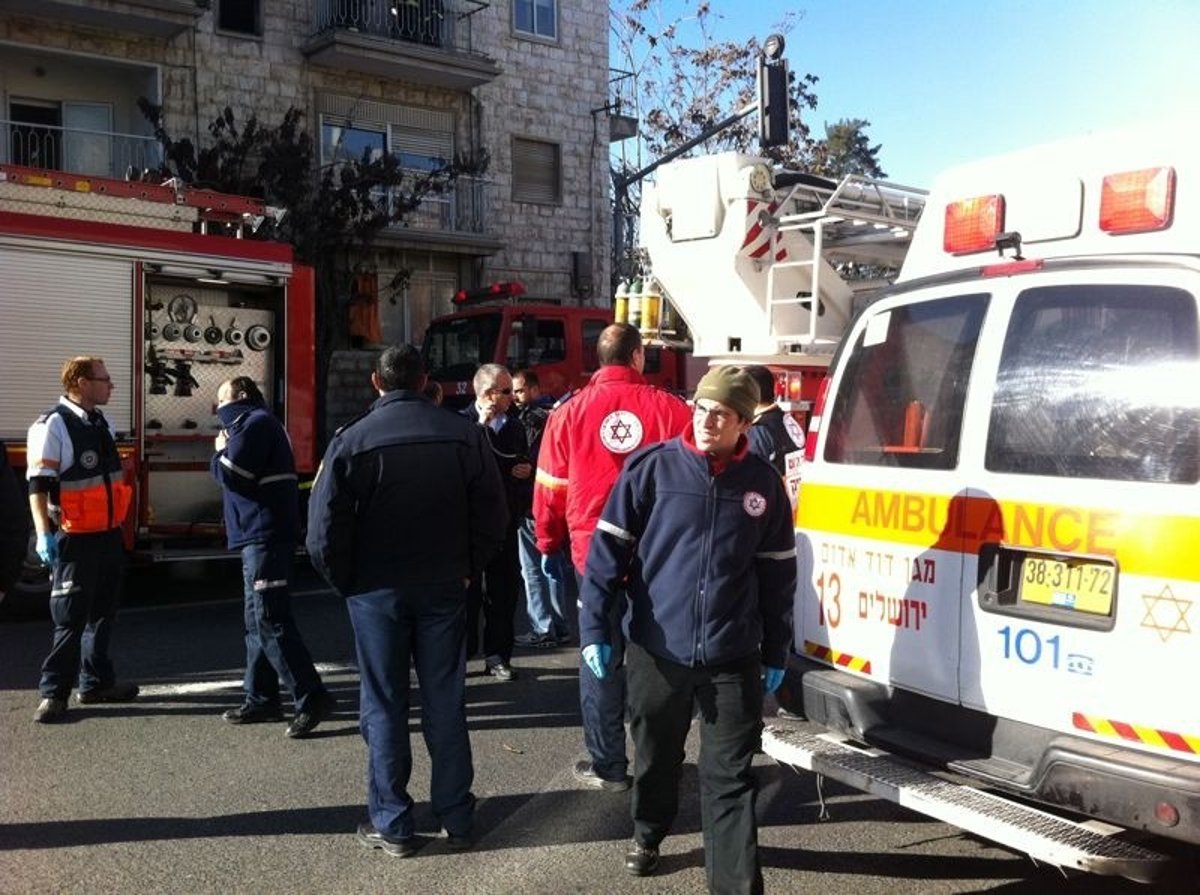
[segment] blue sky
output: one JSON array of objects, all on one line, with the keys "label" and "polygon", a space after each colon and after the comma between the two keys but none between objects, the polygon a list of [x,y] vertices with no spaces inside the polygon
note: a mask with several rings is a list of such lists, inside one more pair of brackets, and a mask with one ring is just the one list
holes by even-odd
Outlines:
[{"label": "blue sky", "polygon": [[[927,188],[936,173],[947,165],[1089,131],[1133,124],[1179,112],[1200,116],[1200,0],[857,0],[712,0],[718,38],[764,37],[787,11],[795,10],[800,16],[787,40],[786,56],[793,71],[817,74],[818,108],[805,117],[814,131],[845,116],[869,119],[871,143],[882,143],[880,158],[890,180]],[[667,9],[694,9],[694,1],[664,0]]]}]

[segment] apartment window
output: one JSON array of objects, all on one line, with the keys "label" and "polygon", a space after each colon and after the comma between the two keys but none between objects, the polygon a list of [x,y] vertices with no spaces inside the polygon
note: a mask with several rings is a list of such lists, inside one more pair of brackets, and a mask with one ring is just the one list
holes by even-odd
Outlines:
[{"label": "apartment window", "polygon": [[552,40],[557,40],[557,0],[513,0],[514,30],[521,33]]},{"label": "apartment window", "polygon": [[561,204],[561,152],[558,144],[515,137],[512,143],[512,196],[514,201],[548,204]]},{"label": "apartment window", "polygon": [[262,35],[261,18],[261,0],[218,0],[216,19],[217,29],[220,31],[253,36]]}]

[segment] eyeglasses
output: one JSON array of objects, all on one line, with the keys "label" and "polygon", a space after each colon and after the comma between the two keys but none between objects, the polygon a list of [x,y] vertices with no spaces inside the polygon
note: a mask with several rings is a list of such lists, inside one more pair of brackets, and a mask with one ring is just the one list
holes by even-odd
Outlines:
[{"label": "eyeglasses", "polygon": [[706,419],[710,418],[714,420],[720,425],[725,425],[736,419],[736,414],[733,412],[720,407],[695,404],[693,410],[694,417]]},{"label": "eyeglasses", "polygon": [[112,381],[111,376],[98,377],[90,376],[84,376],[80,378],[86,379],[90,381],[97,381],[109,383]]},{"label": "eyeglasses", "polygon": [[483,394],[487,397],[495,397],[501,395],[506,396],[510,396],[514,393],[512,387],[501,389],[492,387],[484,390]]}]

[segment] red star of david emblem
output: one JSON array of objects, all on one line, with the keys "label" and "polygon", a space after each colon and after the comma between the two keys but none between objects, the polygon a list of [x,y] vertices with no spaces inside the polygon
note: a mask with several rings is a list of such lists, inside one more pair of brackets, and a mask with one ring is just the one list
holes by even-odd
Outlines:
[{"label": "red star of david emblem", "polygon": [[631,428],[627,422],[620,420],[616,420],[613,424],[610,431],[610,436],[612,440],[618,443],[622,443],[626,440],[631,437]]}]

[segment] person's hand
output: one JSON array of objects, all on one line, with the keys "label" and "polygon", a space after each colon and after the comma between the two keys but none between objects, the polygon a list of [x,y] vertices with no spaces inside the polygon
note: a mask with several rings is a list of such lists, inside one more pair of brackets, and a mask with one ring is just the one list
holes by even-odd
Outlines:
[{"label": "person's hand", "polygon": [[775,692],[782,683],[784,676],[784,669],[764,666],[763,685],[765,694],[771,694]]},{"label": "person's hand", "polygon": [[225,448],[227,441],[226,431],[222,429],[215,438],[214,441],[215,450],[219,452]]},{"label": "person's hand", "polygon": [[543,554],[541,557],[541,569],[544,576],[548,579],[557,583],[563,583],[565,579],[565,571],[561,554],[556,552],[552,554]]},{"label": "person's hand", "polygon": [[53,566],[58,560],[58,548],[57,541],[54,534],[37,534],[36,552],[46,566]]},{"label": "person's hand", "polygon": [[612,647],[606,643],[594,643],[583,647],[581,654],[584,662],[598,680],[603,680],[607,673],[606,669],[612,653]]},{"label": "person's hand", "polygon": [[514,478],[522,480],[528,479],[532,473],[532,465],[527,462],[522,462],[514,465],[511,470],[511,473]]}]

